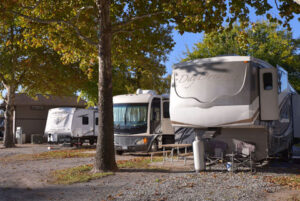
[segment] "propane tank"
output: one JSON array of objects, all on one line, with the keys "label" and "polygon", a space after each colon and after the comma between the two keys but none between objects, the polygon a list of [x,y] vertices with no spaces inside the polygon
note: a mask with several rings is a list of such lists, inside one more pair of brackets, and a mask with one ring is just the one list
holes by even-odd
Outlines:
[{"label": "propane tank", "polygon": [[197,173],[205,170],[205,157],[204,142],[202,138],[201,137],[200,133],[195,130],[195,141],[193,142],[193,146],[194,164],[195,170]]}]

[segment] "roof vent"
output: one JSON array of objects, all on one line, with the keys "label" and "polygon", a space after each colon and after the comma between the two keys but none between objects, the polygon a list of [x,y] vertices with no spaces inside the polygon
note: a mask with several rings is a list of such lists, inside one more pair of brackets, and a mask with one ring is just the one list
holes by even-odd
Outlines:
[{"label": "roof vent", "polygon": [[156,92],[153,90],[147,90],[137,89],[136,94],[147,94],[156,95]]}]

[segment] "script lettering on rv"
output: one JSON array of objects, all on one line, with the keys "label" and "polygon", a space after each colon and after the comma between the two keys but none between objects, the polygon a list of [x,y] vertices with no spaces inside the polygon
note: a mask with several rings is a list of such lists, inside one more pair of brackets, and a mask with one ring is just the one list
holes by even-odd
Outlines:
[{"label": "script lettering on rv", "polygon": [[179,73],[175,73],[175,82],[179,84],[180,84],[181,87],[185,88],[189,88],[193,86],[196,82],[207,81],[228,81],[237,80],[237,77],[233,77],[232,75],[221,74],[205,72],[201,72],[203,73],[194,74],[190,74],[184,73],[185,74]]}]

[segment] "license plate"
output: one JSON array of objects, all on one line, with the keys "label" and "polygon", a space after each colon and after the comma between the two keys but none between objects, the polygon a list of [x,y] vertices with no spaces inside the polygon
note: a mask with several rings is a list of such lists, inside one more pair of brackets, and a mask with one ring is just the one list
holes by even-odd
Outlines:
[{"label": "license plate", "polygon": [[122,146],[123,151],[124,150],[127,150],[129,148],[126,146]]}]

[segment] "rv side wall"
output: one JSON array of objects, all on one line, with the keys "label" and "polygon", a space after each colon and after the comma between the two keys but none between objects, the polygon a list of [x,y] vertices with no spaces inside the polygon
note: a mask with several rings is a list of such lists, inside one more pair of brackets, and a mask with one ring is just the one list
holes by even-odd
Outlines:
[{"label": "rv side wall", "polygon": [[300,95],[296,94],[294,94],[292,98],[293,110],[293,119],[294,133],[294,137],[296,138],[300,138]]},{"label": "rv side wall", "polygon": [[94,136],[94,128],[93,124],[95,123],[94,119],[93,110],[81,109],[77,109],[74,114],[72,124],[72,137],[79,137]]}]

